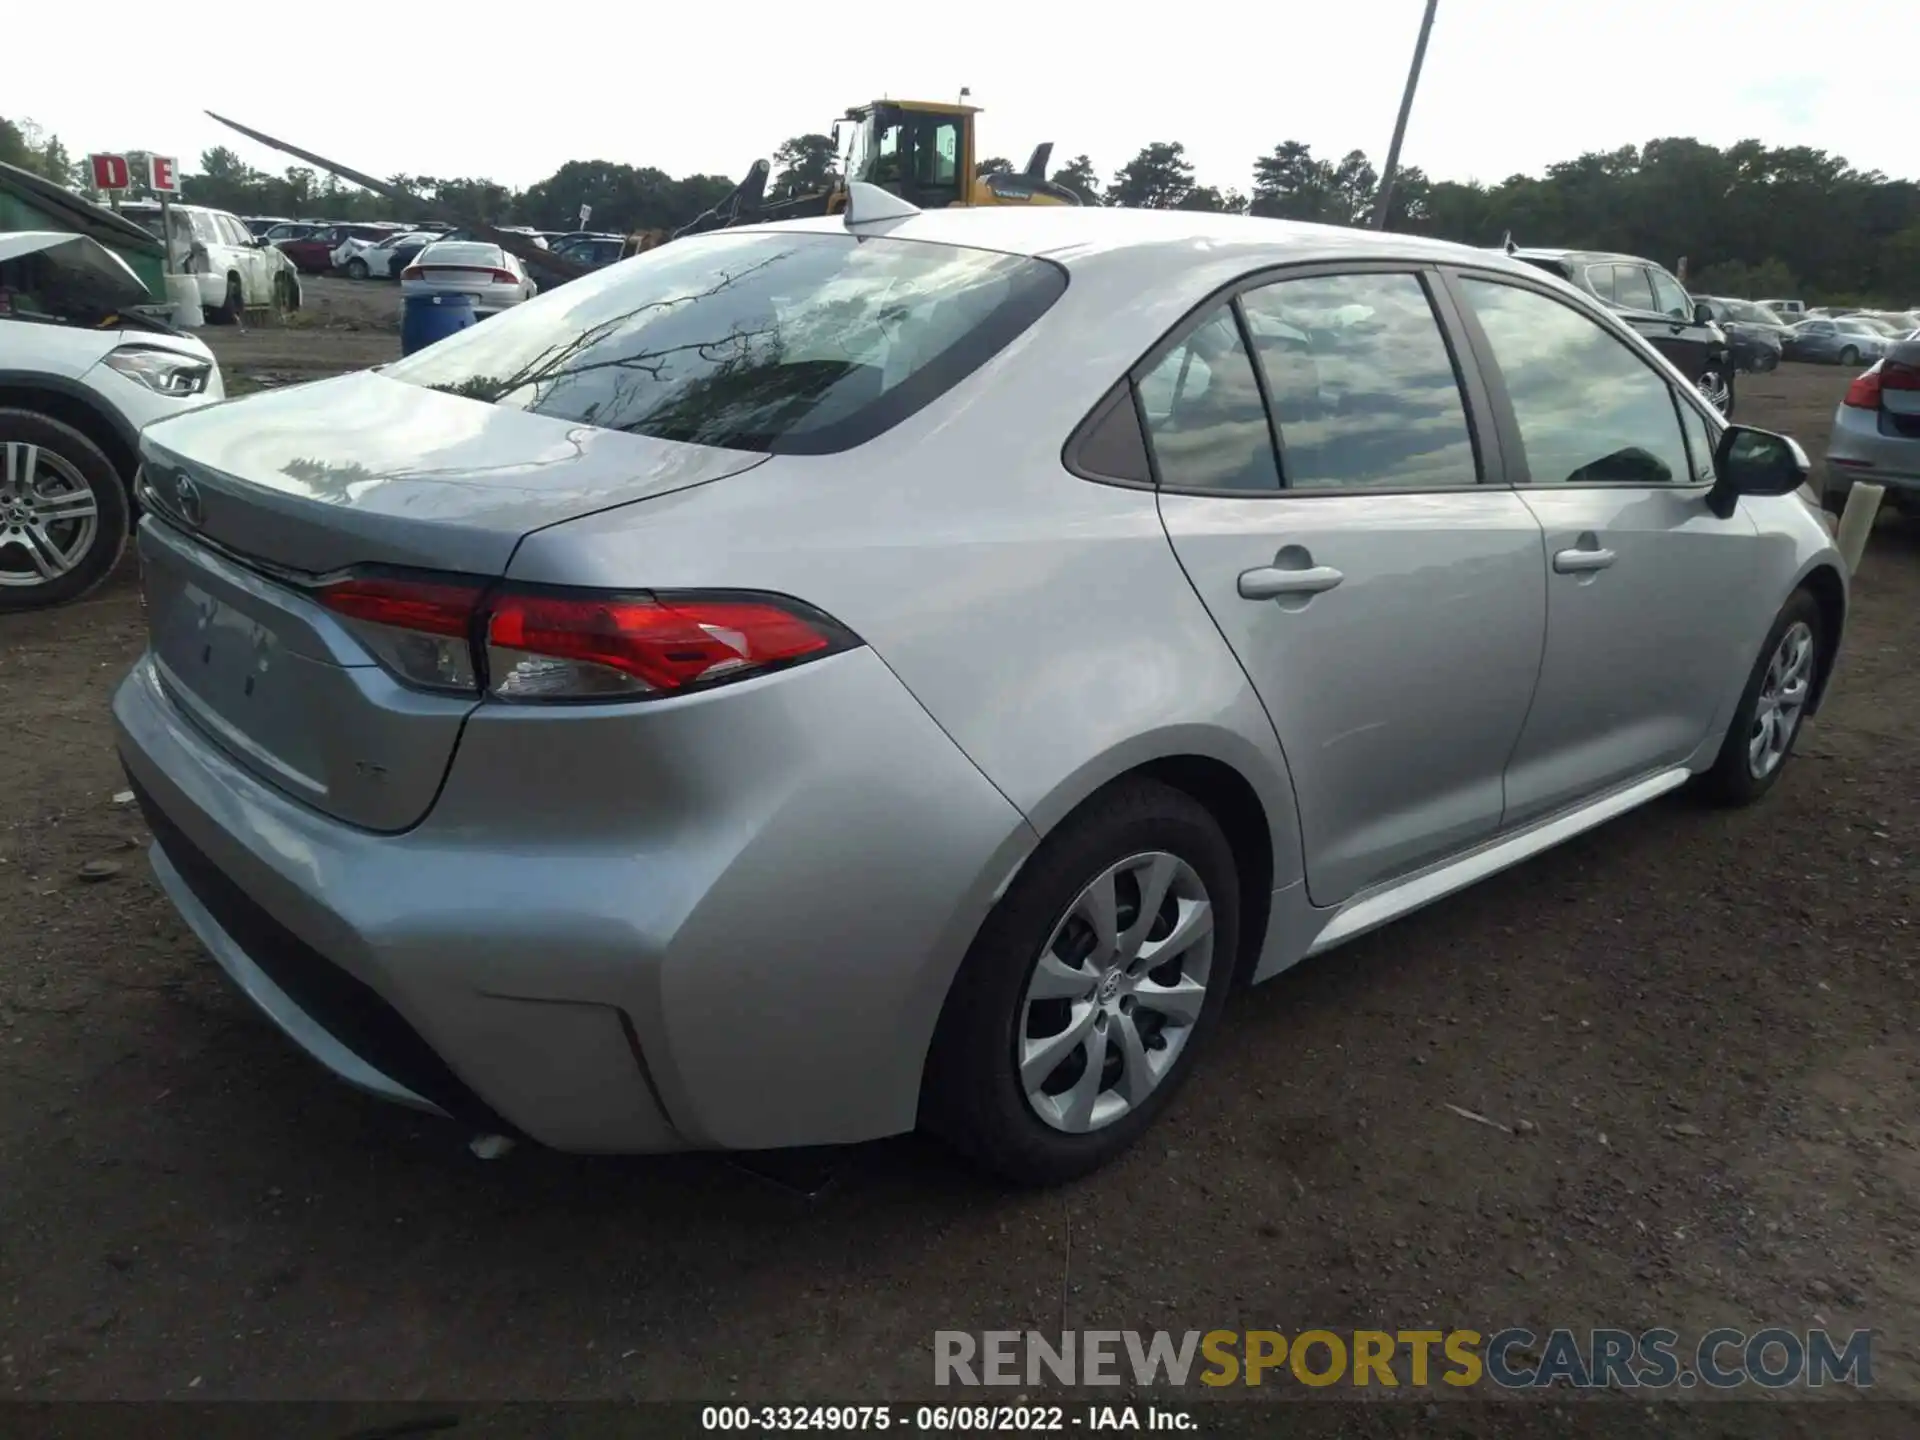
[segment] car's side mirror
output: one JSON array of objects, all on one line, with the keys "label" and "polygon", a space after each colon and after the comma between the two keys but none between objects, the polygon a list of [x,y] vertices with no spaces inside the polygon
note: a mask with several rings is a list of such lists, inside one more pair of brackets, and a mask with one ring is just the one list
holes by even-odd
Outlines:
[{"label": "car's side mirror", "polygon": [[1703,303],[1696,303],[1694,307],[1694,323],[1700,325],[1708,325],[1715,322],[1715,317],[1710,307]]},{"label": "car's side mirror", "polygon": [[1708,508],[1719,518],[1730,518],[1741,496],[1781,496],[1794,493],[1809,482],[1811,463],[1801,446],[1791,437],[1751,427],[1733,424],[1724,431],[1714,453],[1715,482],[1707,497]]}]

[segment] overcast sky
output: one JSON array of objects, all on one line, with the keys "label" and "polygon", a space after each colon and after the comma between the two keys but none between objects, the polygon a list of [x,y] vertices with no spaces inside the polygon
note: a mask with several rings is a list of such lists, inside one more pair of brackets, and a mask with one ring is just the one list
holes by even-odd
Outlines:
[{"label": "overcast sky", "polygon": [[[1331,158],[1357,147],[1384,159],[1423,0],[1361,0],[1314,6],[1207,0],[1091,6],[988,0],[965,4],[580,3],[560,5],[469,0],[312,6],[277,0],[234,0],[220,11],[98,0],[86,7],[86,34],[127,41],[126,63],[83,59],[70,5],[13,6],[0,114],[55,130],[73,152],[136,147],[177,155],[192,170],[202,149],[225,143],[257,167],[279,170],[290,161],[203,116],[204,106],[376,174],[486,175],[522,187],[572,159],[602,159],[735,176],[789,135],[826,128],[846,106],[879,97],[948,99],[966,85],[982,107],[981,152],[1022,162],[1035,142],[1054,140],[1057,164],[1087,152],[1104,178],[1148,141],[1183,141],[1201,183],[1247,188],[1253,158],[1292,138]],[[1604,6],[1509,0],[1441,0],[1402,160],[1440,178],[1492,182],[1578,154],[1669,135],[1814,146],[1899,177],[1920,178],[1920,124],[1915,124],[1920,11],[1914,0],[1860,0],[1824,10],[1799,0],[1609,0]]]}]

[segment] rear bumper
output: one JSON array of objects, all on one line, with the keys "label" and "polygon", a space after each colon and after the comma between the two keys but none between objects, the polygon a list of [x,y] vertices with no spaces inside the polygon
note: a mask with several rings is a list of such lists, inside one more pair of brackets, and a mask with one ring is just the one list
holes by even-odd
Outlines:
[{"label": "rear bumper", "polygon": [[[1000,886],[1031,846],[1033,833],[870,652],[861,650],[708,695],[648,706],[643,736],[608,712],[477,711],[429,819],[403,835],[377,835],[331,820],[249,777],[173,706],[150,660],[142,659],[114,696],[121,757],[154,821],[156,873],[178,910],[229,976],[294,1042],[359,1089],[568,1150],[633,1152],[847,1143],[911,1128],[924,1056],[951,977]],[[595,794],[567,795],[567,780],[592,776]]]},{"label": "rear bumper", "polygon": [[1906,510],[1920,505],[1920,439],[1880,433],[1878,412],[1841,407],[1837,410],[1826,453],[1825,501],[1831,506],[1841,506],[1855,483],[1868,483],[1885,487],[1888,501]]}]

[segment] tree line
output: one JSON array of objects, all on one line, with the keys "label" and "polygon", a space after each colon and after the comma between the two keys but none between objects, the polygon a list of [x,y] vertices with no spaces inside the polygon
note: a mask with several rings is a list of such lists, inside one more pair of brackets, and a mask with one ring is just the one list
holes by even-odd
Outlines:
[{"label": "tree line", "polygon": [[[1804,296],[1813,303],[1920,304],[1920,184],[1854,168],[1845,159],[1811,147],[1770,147],[1751,139],[1723,148],[1678,136],[1582,156],[1492,184],[1431,179],[1416,166],[1401,170],[1389,199],[1388,228],[1483,246],[1514,243],[1621,251],[1686,269],[1689,286],[1703,293]],[[1245,190],[1199,184],[1180,142],[1149,143],[1105,180],[1085,153],[1056,168],[1049,178],[1096,204],[1250,214],[1349,226],[1369,224],[1380,197],[1380,177],[1365,151],[1325,159],[1299,141],[1285,141],[1252,162]],[[568,162],[546,179],[518,190],[481,177],[392,176],[431,205],[462,209],[497,223],[571,229],[585,206],[594,230],[675,229],[725,197],[737,176],[671,176],[657,168],[597,160]],[[414,218],[386,199],[298,164],[276,174],[249,166],[231,149],[216,146],[182,182],[183,198],[242,213],[362,220]],[[831,137],[806,133],[783,142],[774,155],[769,197],[787,198],[823,189],[836,163]],[[86,190],[90,177],[55,135],[0,119],[0,158]],[[981,162],[980,170],[1012,170],[1010,161],[997,157]]]}]

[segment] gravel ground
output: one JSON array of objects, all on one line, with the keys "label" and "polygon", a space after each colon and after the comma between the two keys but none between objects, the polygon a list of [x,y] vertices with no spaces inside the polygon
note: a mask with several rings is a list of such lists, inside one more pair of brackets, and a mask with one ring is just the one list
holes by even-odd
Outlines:
[{"label": "gravel ground", "polygon": [[[482,1164],[452,1127],[360,1097],[319,1073],[229,991],[151,883],[110,745],[106,699],[142,641],[130,574],[80,606],[0,624],[0,936],[0,1393],[20,1398],[883,1398],[927,1393],[936,1328],[1386,1328],[1533,1325],[1876,1327],[1879,1393],[1914,1397],[1920,1179],[1914,1112],[1920,735],[1920,524],[1883,523],[1863,566],[1841,680],[1782,783],[1760,808],[1724,814],[1671,798],[1239,998],[1193,1083],[1148,1141],[1106,1173],[1058,1193],[1000,1194],[918,1139],[885,1142],[839,1156],[834,1184],[811,1198],[715,1158],[588,1160],[526,1150]],[[338,281],[309,285],[308,325],[210,336],[238,381],[275,384],[391,355],[390,290]],[[1794,433],[1816,454],[1844,373],[1793,366],[1744,384],[1741,418]]]}]

